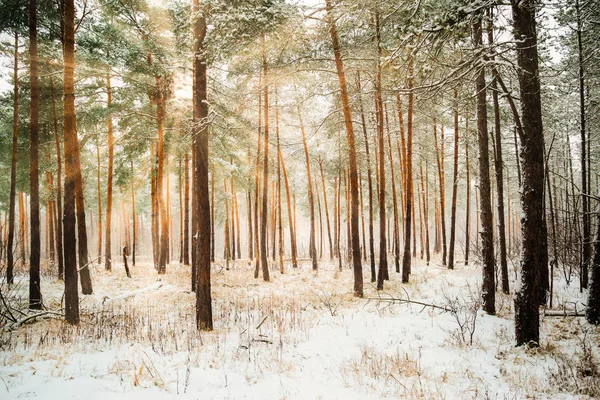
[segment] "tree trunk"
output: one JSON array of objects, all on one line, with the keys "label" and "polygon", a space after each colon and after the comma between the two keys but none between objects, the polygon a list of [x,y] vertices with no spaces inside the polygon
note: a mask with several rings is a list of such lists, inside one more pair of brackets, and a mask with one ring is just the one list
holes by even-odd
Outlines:
[{"label": "tree trunk", "polygon": [[442,265],[446,266],[447,255],[446,238],[445,209],[445,201],[444,156],[444,151],[443,147],[444,139],[443,129],[442,127],[440,141],[438,141],[437,130],[437,121],[434,117],[434,125],[433,127],[436,152],[436,157],[438,173],[439,193],[440,197],[439,206],[440,204],[439,215],[441,226],[440,235],[442,247]]},{"label": "tree trunk", "polygon": [[[454,269],[454,256],[456,229],[456,207],[457,197],[458,175],[458,154],[459,150],[458,146],[459,140],[459,129],[458,122],[459,118],[458,113],[458,92],[455,88],[454,93],[454,148],[453,171],[452,201],[451,204],[451,213],[450,242],[448,260],[448,269]],[[497,96],[496,92],[493,93]]]},{"label": "tree trunk", "polygon": [[164,166],[166,157],[165,152],[163,123],[165,112],[165,96],[162,92],[162,77],[156,76],[156,94],[154,100],[156,103],[156,111],[158,138],[157,139],[157,159],[156,194],[158,206],[159,218],[159,239],[160,243],[159,247],[158,274],[165,274],[169,256],[169,240],[167,206],[163,194]]},{"label": "tree trunk", "polygon": [[198,330],[213,330],[211,287],[211,231],[210,206],[208,185],[209,165],[208,127],[207,123],[208,111],[207,95],[206,56],[204,46],[207,28],[207,22],[204,14],[199,14],[199,7],[198,0],[193,0],[193,15],[198,15],[193,22],[194,49],[194,89],[195,93],[193,107],[193,145],[195,152],[193,171],[194,189],[197,201],[193,205],[192,213],[197,225],[193,227],[192,236],[197,237],[196,244],[194,249],[197,266],[196,283],[196,321]]},{"label": "tree trunk", "polygon": [[14,245],[15,223],[15,206],[16,184],[16,170],[18,146],[18,111],[19,107],[18,96],[19,89],[18,80],[18,33],[15,33],[14,67],[13,78],[14,82],[13,107],[13,124],[12,141],[11,164],[10,190],[9,205],[9,220],[7,244],[7,259],[6,280],[8,284],[14,284],[14,256],[13,249]]},{"label": "tree trunk", "polygon": [[469,139],[470,135],[468,125],[469,121],[469,117],[468,112],[466,116],[465,133],[465,158],[466,180],[466,208],[465,215],[466,213],[465,226],[465,265],[468,265],[469,260],[470,244],[470,212],[471,190],[470,172],[469,153]]},{"label": "tree trunk", "polygon": [[315,216],[313,192],[312,179],[308,149],[305,131],[301,113],[300,106],[297,106],[297,110],[300,126],[305,158],[305,162],[307,178],[307,183],[310,219],[310,230],[309,251],[309,255],[312,261],[312,268],[315,272],[318,269],[315,234]]},{"label": "tree trunk", "polygon": [[63,82],[64,143],[65,159],[65,191],[63,223],[64,227],[65,307],[65,320],[71,324],[79,324],[79,311],[76,248],[75,188],[77,171],[76,166],[76,158],[78,145],[75,114],[74,79],[74,25],[75,9],[73,0],[63,0],[62,7],[64,32],[63,41]]},{"label": "tree trunk", "polygon": [[101,171],[100,156],[99,139],[96,143],[97,167],[97,200],[98,212],[97,235],[97,250],[98,252],[97,263],[101,265],[102,253],[102,212],[101,189]]},{"label": "tree trunk", "polygon": [[409,94],[408,103],[406,153],[405,165],[406,167],[406,179],[405,222],[405,228],[404,249],[402,269],[402,282],[405,283],[409,282],[409,278],[411,271],[411,251],[410,247],[412,222],[413,194],[412,159],[413,121],[414,93],[413,94],[414,78],[414,56],[412,48],[409,55],[408,78],[408,84]]},{"label": "tree trunk", "polygon": [[[491,193],[489,173],[489,153],[487,123],[486,89],[485,74],[485,70],[481,67],[477,74],[476,81],[477,122],[479,157],[479,183],[482,229],[481,233],[482,251],[483,275],[482,291],[484,311],[491,315],[495,315],[495,283],[493,239],[493,229],[491,199]],[[483,39],[481,18],[479,15],[473,23],[473,38],[476,48],[481,48]]]},{"label": "tree trunk", "polygon": [[521,136],[521,153],[523,180],[521,193],[522,211],[522,245],[521,286],[515,297],[515,328],[517,345],[532,343],[539,344],[539,305],[540,273],[547,258],[546,235],[543,212],[544,158],[544,142],[542,120],[535,12],[535,0],[516,1],[512,0],[512,8],[514,35],[517,40],[517,59],[523,129]]},{"label": "tree trunk", "polygon": [[75,146],[75,165],[76,169],[75,182],[75,194],[77,222],[77,237],[79,270],[79,276],[81,284],[82,293],[88,295],[93,293],[93,289],[89,267],[89,257],[87,241],[87,234],[83,187],[83,183],[81,169],[79,146]]},{"label": "tree trunk", "polygon": [[39,192],[39,168],[38,164],[39,140],[39,97],[38,74],[37,31],[37,4],[36,0],[29,0],[29,37],[30,41],[29,52],[30,74],[30,162],[29,166],[30,186],[30,242],[29,275],[29,309],[42,309],[42,298],[40,284],[40,225]]},{"label": "tree trunk", "polygon": [[183,265],[190,265],[189,252],[189,230],[190,232],[189,221],[190,216],[189,213],[189,195],[190,191],[189,178],[189,155],[186,151],[184,158],[184,209],[183,232]]},{"label": "tree trunk", "polygon": [[362,268],[360,252],[360,244],[358,214],[358,183],[355,141],[352,122],[351,111],[347,89],[344,69],[335,20],[332,7],[331,0],[326,0],[326,8],[330,34],[332,41],[337,73],[341,94],[342,107],[343,111],[347,141],[348,151],[350,179],[351,207],[351,235],[354,278],[354,296],[363,297],[363,283]]},{"label": "tree trunk", "polygon": [[263,184],[261,216],[260,249],[260,255],[263,277],[263,281],[270,281],[269,273],[267,242],[268,190],[268,148],[269,144],[268,140],[269,130],[268,132],[269,127],[268,82],[267,76],[268,70],[265,51],[263,47],[263,60],[264,82],[264,146],[263,171]]},{"label": "tree trunk", "polygon": [[[582,255],[580,277],[580,291],[588,287],[588,278],[591,253],[591,237],[590,208],[588,196],[588,162],[591,155],[587,152],[586,139],[586,122],[585,99],[584,87],[585,83],[582,42],[582,33],[580,9],[579,1],[575,0],[577,25],[578,63],[579,97],[580,105],[580,125],[581,147],[581,185],[583,234],[582,241]],[[542,279],[542,285],[544,284]]]},{"label": "tree trunk", "polygon": [[425,176],[423,175],[422,158],[420,161],[421,185],[421,193],[423,204],[425,235],[426,261],[426,265],[429,265],[430,259],[430,250],[429,227],[429,204],[428,206],[429,198],[429,194],[428,167],[426,164],[425,172]]},{"label": "tree trunk", "polygon": [[[113,187],[114,144],[113,127],[112,116],[109,114],[107,121],[108,162],[107,171],[106,205],[105,240],[105,270],[111,270],[112,266],[112,251],[111,231]],[[107,74],[106,78],[107,86],[107,108],[110,108],[112,104],[112,89],[111,85],[110,74]],[[155,186],[152,182],[151,200],[154,204],[155,194]],[[154,225],[155,215],[154,207],[152,207],[152,220]],[[153,227],[153,249],[155,244],[154,237],[154,226]],[[154,152],[151,150],[151,156],[154,157]],[[151,177],[151,180],[156,179]]]},{"label": "tree trunk", "polygon": [[331,233],[329,214],[328,210],[327,195],[323,170],[323,166],[322,165],[323,161],[319,158],[319,165],[321,178],[321,182],[324,200],[324,204],[326,220],[329,247],[330,259],[331,261],[333,258],[333,247]]},{"label": "tree trunk", "polygon": [[594,247],[594,256],[592,264],[591,279],[589,287],[588,299],[586,311],[586,319],[590,324],[599,325],[600,323],[600,212],[597,212],[598,220],[595,238],[593,245]]},{"label": "tree trunk", "polygon": [[278,257],[280,272],[282,275],[284,272],[284,265],[283,261],[284,255],[284,240],[282,218],[281,186],[281,161],[279,156],[280,152],[280,143],[279,120],[279,114],[278,99],[277,88],[275,88],[275,123],[277,150],[277,186],[276,190],[277,194],[277,208],[278,212],[277,217],[278,231],[277,229],[278,241],[278,249],[279,247]]},{"label": "tree trunk", "polygon": [[[494,114],[494,125],[495,147],[494,157],[497,192],[497,202],[499,245],[501,276],[501,285],[503,293],[508,294],[509,292],[508,265],[507,260],[506,235],[504,200],[503,156],[502,150],[501,120],[498,96],[497,78],[498,73],[495,68],[492,70],[493,78],[490,86],[492,94]],[[488,23],[488,43],[492,44],[494,40],[493,35],[493,15],[490,7]],[[492,55],[491,59],[493,62],[494,58]]]},{"label": "tree trunk", "polygon": [[297,250],[295,236],[295,223],[292,212],[292,207],[289,186],[288,179],[283,156],[280,150],[279,153],[279,160],[282,169],[286,194],[286,198],[288,214],[288,221],[290,236],[290,241],[292,261],[293,268],[297,268]]},{"label": "tree trunk", "polygon": [[132,265],[135,266],[136,262],[136,244],[137,240],[136,213],[135,201],[134,178],[134,172],[133,161],[131,161],[131,170],[132,174],[131,183],[131,192],[132,214]]}]

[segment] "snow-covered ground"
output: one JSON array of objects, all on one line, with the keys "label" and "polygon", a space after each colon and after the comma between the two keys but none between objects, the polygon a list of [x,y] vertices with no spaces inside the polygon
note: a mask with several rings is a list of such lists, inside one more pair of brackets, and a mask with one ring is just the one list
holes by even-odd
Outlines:
[{"label": "snow-covered ground", "polygon": [[[410,284],[402,284],[392,267],[384,291],[378,293],[369,281],[370,273],[365,265],[365,299],[352,297],[352,272],[346,269],[339,273],[335,265],[323,261],[316,275],[307,263],[282,275],[273,270],[270,284],[253,278],[253,268],[239,261],[228,271],[218,264],[213,267],[213,310],[215,330],[207,334],[195,331],[194,307],[195,295],[190,292],[190,267],[170,265],[165,276],[158,276],[150,262],[142,262],[132,269],[133,279],[127,279],[121,265],[115,265],[110,273],[101,266],[94,267],[94,294],[81,299],[82,323],[74,328],[55,318],[44,319],[2,334],[0,345],[0,398],[85,399],[244,399],[331,399],[466,398],[586,398],[587,386],[599,388],[599,371],[593,369],[600,359],[600,331],[588,325],[583,318],[542,317],[541,345],[538,349],[514,348],[512,297],[497,294],[497,317],[478,312],[480,268],[460,265],[451,272],[435,261],[429,266],[415,259]],[[61,309],[62,282],[48,276],[42,283],[45,305],[52,310]],[[555,305],[579,306],[585,298],[572,283],[571,287],[556,283]],[[415,304],[389,302],[388,298],[401,298],[451,308],[454,313]],[[21,275],[11,294],[27,298],[27,278]]]}]

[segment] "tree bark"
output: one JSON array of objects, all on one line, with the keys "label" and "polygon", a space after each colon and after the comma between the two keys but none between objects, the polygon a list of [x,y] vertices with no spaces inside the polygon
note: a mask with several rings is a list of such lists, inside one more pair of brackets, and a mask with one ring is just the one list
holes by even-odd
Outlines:
[{"label": "tree bark", "polygon": [[458,111],[458,92],[455,88],[454,93],[454,148],[453,171],[452,202],[451,200],[451,215],[450,240],[448,260],[448,269],[454,269],[454,256],[456,229],[456,207],[457,197],[458,175],[458,154],[459,150],[458,146],[459,142],[459,129],[458,122],[459,118]]},{"label": "tree bark", "polygon": [[414,85],[414,56],[412,48],[409,55],[408,78],[408,84],[409,94],[408,103],[406,153],[405,165],[406,167],[406,187],[405,191],[406,195],[405,206],[405,229],[404,248],[402,270],[402,282],[405,283],[409,282],[409,278],[411,271],[411,251],[410,247],[413,212],[412,213],[413,203],[413,187],[412,164],[413,117],[414,97],[413,89]]},{"label": "tree bark", "polygon": [[[113,185],[114,146],[113,126],[112,117],[113,116],[109,115],[107,121],[108,162],[107,171],[106,207],[105,238],[105,270],[111,270],[112,266],[112,249],[111,232]],[[107,86],[107,108],[110,108],[112,104],[112,92],[110,74],[107,74],[106,78]],[[155,185],[151,183],[152,186],[151,201],[154,202],[155,195],[154,190]],[[153,209],[153,216],[152,220],[154,221],[154,206]],[[154,156],[153,151],[151,151],[151,156]],[[155,242],[153,241],[153,247]]]},{"label": "tree bark", "polygon": [[190,242],[189,233],[190,229],[189,224],[190,213],[189,212],[189,195],[190,191],[189,176],[189,154],[187,151],[184,157],[184,209],[183,232],[183,265],[190,265],[189,252],[189,240]]},{"label": "tree bark", "polygon": [[[485,70],[481,67],[477,74],[475,87],[476,91],[477,115],[478,146],[479,150],[479,184],[482,228],[481,235],[482,248],[483,280],[482,284],[483,308],[488,314],[495,315],[495,276],[494,265],[493,232],[490,179],[489,174],[489,153],[487,123],[486,89],[485,74]],[[482,46],[483,38],[481,16],[478,16],[472,24],[474,45],[480,49]]]},{"label": "tree bark", "polygon": [[65,320],[71,324],[79,324],[79,311],[76,248],[75,187],[77,168],[76,159],[78,145],[75,114],[74,77],[75,60],[74,55],[74,25],[75,9],[73,0],[63,0],[62,8],[64,32],[63,41],[63,83],[63,116],[65,163],[65,185],[64,214],[63,218],[64,232],[65,302]]},{"label": "tree bark", "polygon": [[194,52],[194,87],[193,122],[193,146],[195,150],[194,168],[193,169],[194,189],[197,201],[192,209],[197,225],[193,227],[193,236],[197,237],[195,249],[196,256],[194,257],[197,264],[196,285],[196,321],[198,330],[213,330],[211,287],[211,244],[211,231],[210,206],[208,185],[209,165],[209,151],[207,119],[208,115],[206,61],[204,42],[207,30],[207,22],[204,13],[200,12],[198,0],[193,0],[193,15],[197,15],[193,22]]},{"label": "tree bark", "polygon": [[264,281],[270,281],[268,261],[267,238],[268,194],[268,167],[269,125],[269,117],[268,94],[269,89],[267,75],[268,77],[268,68],[264,47],[263,49],[263,59],[264,85],[264,140],[263,175],[263,186],[261,216],[260,247],[260,256],[263,278]]},{"label": "tree bark", "polygon": [[297,110],[301,133],[305,158],[305,162],[307,178],[307,185],[309,206],[310,226],[309,255],[312,261],[312,268],[315,272],[318,268],[316,248],[315,227],[315,219],[314,200],[313,193],[312,178],[308,148],[304,126],[300,108],[298,104]]},{"label": "tree bark", "polygon": [[543,212],[544,158],[544,143],[542,119],[535,11],[536,0],[512,1],[513,27],[517,50],[518,77],[520,92],[523,132],[521,136],[521,154],[523,181],[521,193],[522,211],[522,245],[521,286],[515,297],[515,329],[517,345],[533,343],[539,344],[539,308],[540,272],[547,258],[546,235]]},{"label": "tree bark", "polygon": [[39,191],[39,167],[38,163],[39,141],[39,96],[38,73],[37,30],[37,0],[29,0],[29,34],[30,44],[29,48],[30,82],[30,162],[29,166],[30,186],[30,241],[29,274],[29,309],[42,309],[42,301],[40,275],[40,224]]},{"label": "tree bark", "polygon": [[341,93],[341,97],[347,141],[349,164],[350,179],[351,211],[350,215],[351,221],[351,235],[354,281],[354,296],[363,297],[363,280],[360,247],[358,205],[359,201],[358,196],[358,179],[357,172],[355,139],[352,122],[351,111],[348,94],[343,63],[338,36],[331,0],[326,0],[326,8],[329,25],[329,30],[332,42],[339,84]]},{"label": "tree bark", "polygon": [[13,253],[15,229],[15,207],[16,185],[16,170],[18,147],[18,114],[19,106],[18,95],[19,91],[18,74],[18,33],[15,33],[14,67],[13,78],[14,82],[13,97],[13,127],[12,138],[11,167],[9,205],[9,220],[7,244],[7,259],[6,280],[8,284],[14,284],[14,253]]},{"label": "tree bark", "polygon": [[[494,125],[495,147],[494,157],[497,194],[498,226],[501,279],[502,292],[508,295],[509,291],[508,266],[507,259],[506,234],[504,199],[504,189],[503,164],[502,143],[500,111],[498,96],[497,78],[498,73],[495,68],[492,70],[493,78],[490,86],[492,94],[494,114]],[[493,15],[490,8],[488,23],[488,43],[493,44]],[[494,55],[490,58],[494,61]]]}]

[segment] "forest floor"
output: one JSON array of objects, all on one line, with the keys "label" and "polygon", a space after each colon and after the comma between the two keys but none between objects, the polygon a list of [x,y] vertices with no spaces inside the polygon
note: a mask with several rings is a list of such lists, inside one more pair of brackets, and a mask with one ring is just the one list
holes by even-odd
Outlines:
[{"label": "forest floor", "polygon": [[[41,319],[14,329],[4,326],[0,348],[0,398],[87,399],[241,398],[256,399],[511,398],[592,398],[600,393],[600,330],[587,324],[584,318],[546,316],[541,318],[541,347],[534,349],[514,346],[512,297],[497,293],[497,316],[485,315],[479,308],[480,268],[458,264],[452,272],[435,260],[429,266],[415,259],[410,284],[400,284],[400,275],[390,270],[391,280],[385,283],[385,290],[378,293],[369,281],[370,273],[365,264],[365,299],[352,297],[352,271],[338,271],[335,263],[321,262],[319,273],[313,273],[307,261],[296,270],[272,271],[270,284],[253,278],[253,268],[240,260],[228,271],[218,263],[213,266],[213,310],[215,329],[209,333],[198,333],[195,328],[195,295],[190,292],[190,267],[171,264],[165,276],[158,276],[149,261],[139,262],[128,280],[121,264],[115,264],[111,273],[100,266],[93,266],[94,295],[81,297],[82,325],[72,328],[57,317]],[[60,310],[64,283],[46,273],[41,287],[48,310]],[[585,298],[573,283],[569,286],[557,282],[554,305],[581,309]],[[20,275],[10,294],[23,303],[28,296],[27,276]],[[435,304],[450,311],[411,303],[386,301],[392,298]]]}]

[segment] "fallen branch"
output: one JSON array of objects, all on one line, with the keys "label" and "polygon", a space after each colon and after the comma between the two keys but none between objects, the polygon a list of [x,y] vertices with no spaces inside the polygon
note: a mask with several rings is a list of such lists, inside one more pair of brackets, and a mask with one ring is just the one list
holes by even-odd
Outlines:
[{"label": "fallen branch", "polygon": [[57,317],[64,317],[63,313],[54,311],[48,311],[45,311],[29,315],[21,319],[16,321],[17,322],[6,324],[2,331],[8,332],[17,329],[21,326],[30,321],[38,318]]},{"label": "fallen branch", "polygon": [[382,302],[386,302],[402,304],[414,304],[419,305],[425,307],[429,307],[447,312],[451,312],[452,310],[444,306],[440,306],[435,304],[422,302],[422,301],[413,300],[409,299],[401,298],[387,297],[389,298],[381,297],[369,297],[365,300],[376,300]]}]

